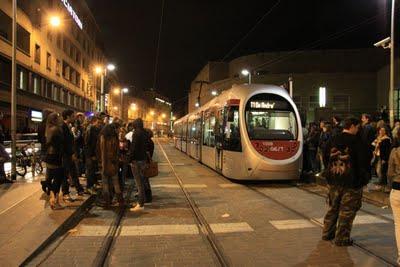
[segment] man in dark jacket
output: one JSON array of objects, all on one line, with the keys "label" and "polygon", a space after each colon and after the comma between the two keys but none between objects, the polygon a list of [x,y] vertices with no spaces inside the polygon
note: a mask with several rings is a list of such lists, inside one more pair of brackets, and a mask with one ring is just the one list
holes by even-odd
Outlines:
[{"label": "man in dark jacket", "polygon": [[374,146],[372,144],[374,141],[376,137],[376,130],[371,124],[371,116],[368,114],[362,114],[361,119],[362,124],[361,129],[359,133],[361,140],[366,148],[366,159],[368,162],[368,166],[367,164],[368,170],[368,177],[365,178],[369,180],[370,180],[371,176],[371,164],[370,164],[373,157]]},{"label": "man in dark jacket", "polygon": [[[140,211],[144,209],[144,202],[151,202],[151,194],[151,188],[148,179],[144,177],[144,170],[146,162],[148,158],[146,151],[148,139],[148,136],[144,129],[142,119],[139,118],[134,121],[134,132],[132,136],[132,141],[129,154],[129,158],[131,163],[132,170],[138,191],[138,202],[136,206],[130,210],[135,211]],[[146,196],[146,191],[147,193],[147,199]]]},{"label": "man in dark jacket", "polygon": [[345,119],[343,132],[332,138],[331,142],[328,144],[325,157],[329,159],[327,175],[327,181],[329,186],[328,199],[329,208],[324,219],[324,225],[322,237],[323,240],[331,240],[335,239],[335,244],[339,246],[345,246],[352,245],[352,241],[350,238],[350,233],[352,228],[352,224],[357,212],[361,208],[362,202],[362,188],[367,182],[365,178],[367,172],[365,147],[357,136],[359,125],[359,120],[354,118]]},{"label": "man in dark jacket", "polygon": [[83,194],[83,188],[80,183],[75,165],[73,164],[74,144],[74,137],[69,126],[74,123],[74,110],[67,109],[62,112],[63,122],[62,128],[64,137],[63,162],[63,166],[65,174],[65,177],[63,181],[62,189],[63,195],[65,200],[72,200],[69,189],[70,185],[68,179],[70,176],[72,184],[76,189],[79,195]]}]

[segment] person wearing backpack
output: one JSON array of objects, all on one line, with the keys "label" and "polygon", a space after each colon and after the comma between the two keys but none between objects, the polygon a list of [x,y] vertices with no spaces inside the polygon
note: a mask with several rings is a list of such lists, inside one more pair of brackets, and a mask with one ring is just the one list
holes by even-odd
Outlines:
[{"label": "person wearing backpack", "polygon": [[363,186],[367,184],[370,178],[368,174],[368,160],[366,156],[366,147],[357,136],[360,124],[359,120],[355,118],[349,118],[344,121],[344,128],[342,132],[332,138],[327,147],[325,156],[328,163],[327,177],[328,189],[328,210],[324,218],[324,224],[322,236],[322,240],[334,240],[336,246],[348,246],[352,245],[352,240],[350,236],[353,222],[357,212],[361,208],[362,200]]}]

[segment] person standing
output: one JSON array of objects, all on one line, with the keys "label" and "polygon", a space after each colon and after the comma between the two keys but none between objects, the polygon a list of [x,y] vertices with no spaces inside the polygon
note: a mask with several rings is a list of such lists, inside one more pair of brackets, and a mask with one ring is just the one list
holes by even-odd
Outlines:
[{"label": "person standing", "polygon": [[327,146],[327,152],[325,156],[328,160],[327,182],[328,184],[328,210],[324,218],[324,225],[322,235],[322,240],[335,240],[336,246],[347,246],[352,245],[352,240],[350,236],[353,222],[357,212],[361,208],[362,202],[362,188],[368,181],[365,180],[367,169],[365,158],[365,148],[357,137],[357,133],[359,129],[359,120],[354,118],[349,118],[344,121],[344,128],[342,132],[335,136]]},{"label": "person standing", "polygon": [[65,173],[63,168],[64,144],[63,146],[64,139],[64,135],[61,126],[61,120],[57,113],[52,113],[48,116],[46,129],[45,133],[46,141],[46,150],[44,160],[46,162],[47,174],[50,189],[50,198],[49,202],[52,209],[59,209],[63,208],[60,202],[60,198],[59,194],[61,185],[65,177]]},{"label": "person standing", "polygon": [[341,123],[341,119],[337,116],[336,115],[332,117],[332,136],[335,136],[341,133],[343,128],[342,127]]},{"label": "person standing", "polygon": [[387,176],[388,176],[388,180],[392,181],[392,189],[390,193],[390,204],[393,214],[394,223],[395,227],[395,235],[397,246],[397,262],[400,266],[400,144],[396,143],[390,154],[388,167],[388,171]]},{"label": "person standing", "polygon": [[1,129],[0,132],[0,184],[7,183],[14,183],[12,182],[14,181],[7,179],[4,167],[5,162],[9,162],[11,159],[8,153],[7,153],[4,145],[5,137],[5,136]]},{"label": "person standing", "polygon": [[[54,112],[53,111],[49,109],[45,109],[41,112],[43,113],[43,118],[38,127],[38,140],[41,146],[40,151],[40,156],[42,160],[43,160],[46,153],[46,139],[45,135],[46,131],[47,119],[50,114]],[[50,193],[50,182],[48,179],[47,173],[46,171],[45,178],[45,179],[40,182],[42,187],[42,189],[48,196]]]},{"label": "person standing", "polygon": [[138,191],[138,202],[136,206],[130,210],[135,211],[140,211],[144,209],[144,203],[150,201],[149,199],[146,199],[146,191],[151,191],[150,183],[144,176],[144,170],[147,158],[146,149],[147,145],[148,137],[144,129],[142,119],[139,118],[134,121],[134,132],[132,136],[132,140],[130,148],[130,158],[131,166],[134,177]]},{"label": "person standing", "polygon": [[74,145],[74,137],[71,131],[70,127],[74,122],[74,111],[69,109],[65,109],[62,113],[63,122],[62,127],[64,138],[63,162],[63,166],[65,174],[65,177],[62,185],[62,189],[64,198],[64,200],[71,201],[73,200],[70,194],[70,186],[69,179],[71,179],[71,183],[76,189],[79,195],[83,193],[83,189],[80,184],[76,169],[73,163]]},{"label": "person standing", "polygon": [[379,127],[379,132],[378,136],[372,144],[375,148],[374,152],[374,156],[378,159],[376,166],[376,174],[377,172],[379,179],[379,183],[378,181],[379,186],[383,186],[388,185],[390,190],[390,184],[387,184],[387,176],[388,162],[390,154],[391,146],[391,140],[387,133],[386,127],[381,127],[380,129]]},{"label": "person standing", "polygon": [[99,142],[100,161],[101,165],[102,184],[102,194],[105,207],[109,207],[112,201],[111,192],[111,185],[112,185],[118,201],[120,206],[124,206],[124,201],[118,177],[119,161],[118,155],[119,149],[119,143],[118,134],[120,126],[120,122],[118,118],[115,118],[113,123],[105,125],[100,133]]},{"label": "person standing", "polygon": [[318,130],[318,126],[314,123],[310,123],[310,129],[309,134],[305,142],[307,146],[307,150],[308,162],[310,170],[310,173],[314,173],[317,172],[318,168],[317,163],[317,153],[319,141],[320,134]]},{"label": "person standing", "polygon": [[100,133],[101,127],[101,119],[96,116],[91,118],[90,125],[87,127],[84,139],[85,163],[85,174],[87,181],[86,194],[95,194],[94,185],[97,183],[96,172],[98,168],[97,153],[97,148],[98,138]]}]

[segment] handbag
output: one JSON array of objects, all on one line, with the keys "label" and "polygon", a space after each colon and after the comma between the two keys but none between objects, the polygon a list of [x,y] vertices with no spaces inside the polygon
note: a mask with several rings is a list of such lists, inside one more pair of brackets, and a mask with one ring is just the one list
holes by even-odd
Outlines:
[{"label": "handbag", "polygon": [[144,169],[144,176],[147,178],[154,177],[158,175],[158,162],[150,160],[150,161],[147,162]]}]

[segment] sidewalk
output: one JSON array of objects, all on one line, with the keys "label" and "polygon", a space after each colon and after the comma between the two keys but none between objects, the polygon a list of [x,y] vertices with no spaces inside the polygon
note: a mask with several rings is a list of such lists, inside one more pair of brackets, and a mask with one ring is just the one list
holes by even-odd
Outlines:
[{"label": "sidewalk", "polygon": [[[364,201],[369,202],[376,205],[385,206],[389,206],[390,204],[389,197],[389,193],[386,193],[380,190],[375,190],[375,187],[373,183],[371,183],[375,180],[373,179],[370,184],[369,183],[365,189],[364,188],[363,197]],[[325,178],[319,175],[314,175],[315,183],[318,185],[326,186],[327,183]]]},{"label": "sidewalk", "polygon": [[18,266],[44,242],[65,225],[66,221],[77,215],[78,211],[83,210],[78,208],[89,204],[87,196],[71,203],[63,210],[52,211],[48,203],[48,196],[41,191],[40,179],[44,176],[38,176],[31,178],[18,180],[12,184],[6,184],[0,185],[0,219],[1,223],[0,232],[0,266]]}]

